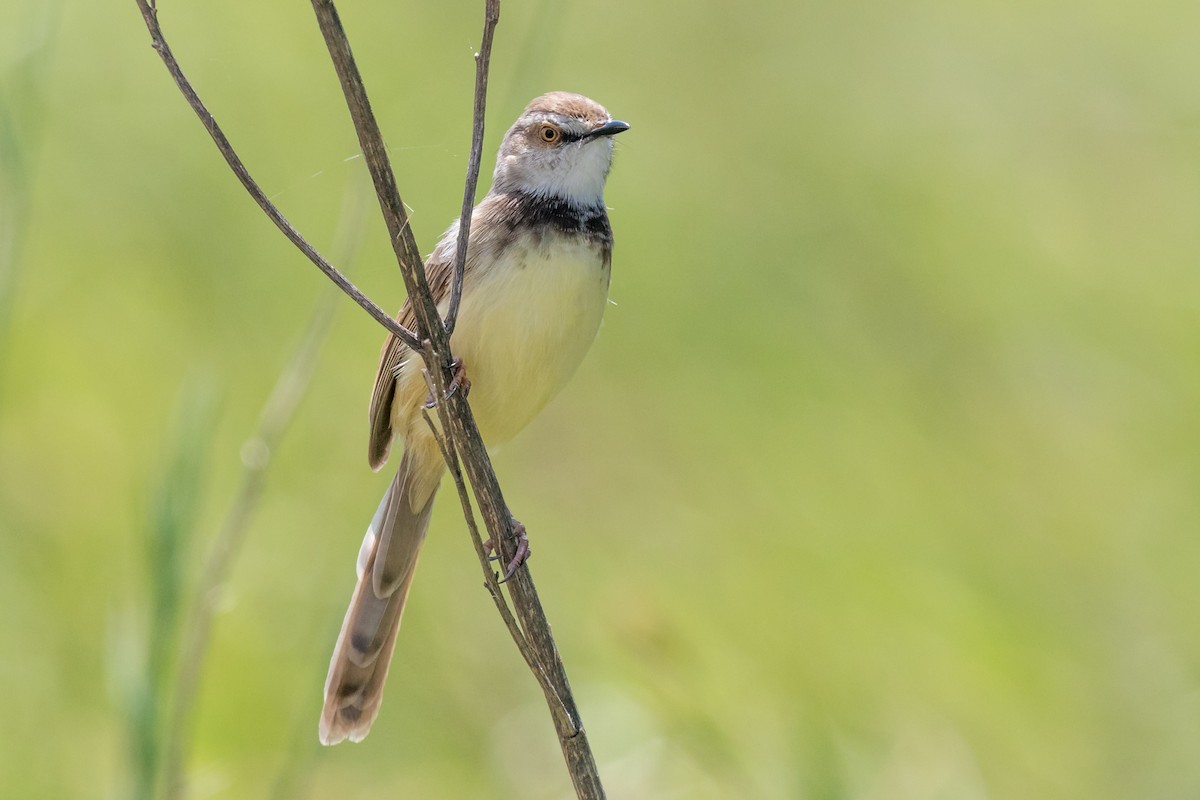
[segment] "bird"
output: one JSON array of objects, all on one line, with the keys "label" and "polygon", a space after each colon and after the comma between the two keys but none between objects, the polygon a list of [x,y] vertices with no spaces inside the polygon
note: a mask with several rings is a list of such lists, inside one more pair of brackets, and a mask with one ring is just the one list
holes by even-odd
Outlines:
[{"label": "bird", "polygon": [[[469,379],[469,402],[484,443],[490,448],[512,439],[563,388],[596,338],[609,297],[613,236],[603,195],[613,156],[613,137],[631,127],[596,102],[580,94],[556,91],[534,98],[506,132],[499,147],[490,191],[472,211],[458,320],[451,338],[451,350]],[[358,553],[356,585],[331,659],[318,735],[324,745],[365,739],[378,714],[401,619],[444,469],[441,451],[421,412],[429,395],[421,357],[393,335],[383,345],[370,404],[368,460],[372,469],[382,470],[396,441],[404,448],[398,468],[375,513]],[[442,319],[448,311],[459,224],[451,224],[424,264],[425,274]],[[405,302],[396,319],[411,330],[417,326],[410,300]]]}]

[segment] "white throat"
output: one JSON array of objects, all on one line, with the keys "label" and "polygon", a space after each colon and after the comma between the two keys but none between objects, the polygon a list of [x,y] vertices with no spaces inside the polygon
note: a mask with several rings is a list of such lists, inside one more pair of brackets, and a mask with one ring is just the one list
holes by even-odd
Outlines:
[{"label": "white throat", "polygon": [[540,160],[513,171],[506,182],[515,189],[534,196],[560,199],[580,207],[593,207],[603,205],[603,191],[611,162],[613,146],[611,139],[605,138],[586,142],[577,149],[555,154],[556,158]]}]

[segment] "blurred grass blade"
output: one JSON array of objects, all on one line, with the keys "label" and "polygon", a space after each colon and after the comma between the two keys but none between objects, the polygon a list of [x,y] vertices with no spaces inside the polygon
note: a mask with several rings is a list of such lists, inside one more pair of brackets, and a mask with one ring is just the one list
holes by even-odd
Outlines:
[{"label": "blurred grass blade", "polygon": [[[299,342],[273,388],[261,414],[257,430],[242,447],[243,473],[237,493],[209,550],[196,588],[184,639],[164,742],[165,797],[182,799],[187,791],[183,773],[190,744],[190,721],[222,585],[244,543],[252,515],[259,506],[270,461],[309,386],[321,347],[326,338],[341,295],[336,285],[325,289]],[[362,184],[346,189],[332,257],[344,270],[356,257],[364,232],[368,197]]]},{"label": "blurred grass blade", "polygon": [[166,457],[166,463],[150,501],[150,514],[143,541],[146,570],[145,581],[149,616],[144,639],[144,672],[132,695],[129,715],[132,765],[135,784],[134,796],[140,800],[154,798],[162,763],[161,739],[165,717],[165,699],[170,687],[181,616],[181,591],[201,504],[208,452],[215,428],[216,394],[211,380],[193,377],[185,383]]},{"label": "blurred grass blade", "polygon": [[32,189],[32,171],[43,129],[47,73],[52,54],[60,2],[29,5],[32,10],[22,29],[23,52],[6,54],[0,61],[0,387],[5,385],[3,378],[6,343],[11,326],[23,246],[29,225]]}]

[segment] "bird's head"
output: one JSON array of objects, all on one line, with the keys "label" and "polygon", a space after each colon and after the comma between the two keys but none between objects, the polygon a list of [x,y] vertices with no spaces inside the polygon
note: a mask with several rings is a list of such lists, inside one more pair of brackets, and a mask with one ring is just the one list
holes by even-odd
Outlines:
[{"label": "bird's head", "polygon": [[612,118],[604,107],[584,96],[565,92],[551,92],[533,100],[505,135],[498,154],[492,191],[517,191],[537,196],[561,199],[579,206],[601,205],[604,184],[611,165],[613,146],[611,137],[628,129],[629,124]]}]

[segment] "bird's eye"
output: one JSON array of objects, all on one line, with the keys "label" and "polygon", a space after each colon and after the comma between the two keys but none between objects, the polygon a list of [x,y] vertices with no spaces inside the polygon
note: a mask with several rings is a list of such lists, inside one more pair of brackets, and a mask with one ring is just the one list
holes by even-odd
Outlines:
[{"label": "bird's eye", "polygon": [[540,138],[547,143],[553,143],[558,141],[561,137],[561,132],[556,128],[548,124],[544,124],[539,131]]}]

